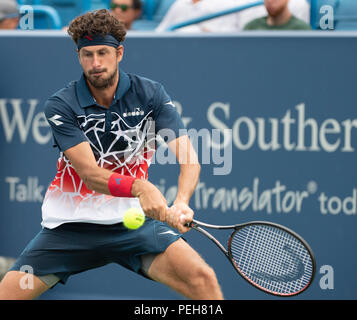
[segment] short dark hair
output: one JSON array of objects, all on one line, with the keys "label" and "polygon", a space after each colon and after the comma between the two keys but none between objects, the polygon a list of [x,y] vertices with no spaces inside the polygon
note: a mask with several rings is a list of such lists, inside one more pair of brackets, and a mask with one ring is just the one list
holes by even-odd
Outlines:
[{"label": "short dark hair", "polygon": [[73,20],[71,22],[67,31],[70,36],[71,36],[73,41],[77,44],[79,39],[87,35],[91,36],[100,35],[106,35],[110,34],[120,42],[122,42],[125,40],[126,30],[124,24],[113,16],[107,9],[101,9],[89,12],[77,17]]}]

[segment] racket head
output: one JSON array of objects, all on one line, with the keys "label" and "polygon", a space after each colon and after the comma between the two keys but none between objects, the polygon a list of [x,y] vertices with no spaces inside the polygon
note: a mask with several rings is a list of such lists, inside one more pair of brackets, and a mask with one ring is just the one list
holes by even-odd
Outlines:
[{"label": "racket head", "polygon": [[307,289],[311,284],[315,275],[316,265],[314,254],[306,241],[292,230],[278,224],[261,221],[255,221],[249,223],[237,226],[235,230],[231,235],[228,242],[228,255],[234,267],[241,276],[252,285],[265,292],[274,295],[284,297],[289,297],[299,294]]}]

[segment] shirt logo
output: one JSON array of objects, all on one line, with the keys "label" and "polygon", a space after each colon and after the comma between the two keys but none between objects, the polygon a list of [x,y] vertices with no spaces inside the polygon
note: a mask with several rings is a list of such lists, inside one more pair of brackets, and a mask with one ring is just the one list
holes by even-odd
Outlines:
[{"label": "shirt logo", "polygon": [[91,37],[87,35],[83,37],[87,39],[89,39],[87,40],[93,41],[93,37],[92,39]]},{"label": "shirt logo", "polygon": [[172,101],[169,101],[164,104],[166,105],[170,105],[175,108],[175,106]]},{"label": "shirt logo", "polygon": [[167,234],[178,235],[178,234],[171,230],[170,230],[163,232],[159,233],[160,235]]},{"label": "shirt logo", "polygon": [[116,181],[117,185],[120,185],[120,180],[121,182],[122,178],[117,178]]},{"label": "shirt logo", "polygon": [[64,124],[63,123],[63,122],[58,120],[60,117],[61,119],[61,116],[56,114],[57,115],[55,115],[52,117],[47,120],[49,120],[55,124],[56,126]]},{"label": "shirt logo", "polygon": [[123,117],[127,117],[134,116],[144,115],[144,111],[140,109],[142,108],[138,107],[136,108],[135,109],[135,110],[131,112],[127,112],[123,113]]}]

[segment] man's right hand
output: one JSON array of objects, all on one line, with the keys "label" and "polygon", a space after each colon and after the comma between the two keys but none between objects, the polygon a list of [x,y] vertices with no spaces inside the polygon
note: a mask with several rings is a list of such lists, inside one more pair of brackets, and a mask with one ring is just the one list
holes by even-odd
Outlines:
[{"label": "man's right hand", "polygon": [[154,219],[159,220],[163,222],[166,220],[166,216],[167,204],[166,200],[162,194],[157,187],[148,181],[144,180],[136,179],[132,185],[131,191],[133,196],[138,198],[140,202],[141,207],[146,215]]}]

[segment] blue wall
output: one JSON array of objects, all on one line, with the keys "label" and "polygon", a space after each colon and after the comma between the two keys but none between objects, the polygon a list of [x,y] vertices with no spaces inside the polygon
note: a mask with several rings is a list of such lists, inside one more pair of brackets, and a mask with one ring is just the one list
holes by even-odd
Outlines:
[{"label": "blue wall", "polygon": [[[230,224],[252,220],[267,220],[283,224],[299,233],[310,243],[317,260],[317,273],[312,287],[296,299],[356,299],[357,278],[355,272],[357,265],[356,247],[357,191],[356,149],[357,145],[357,119],[355,108],[357,93],[355,88],[357,39],[355,34],[294,33],[257,34],[230,36],[179,36],[131,35],[126,39],[124,60],[120,65],[125,71],[145,76],[161,82],[176,103],[188,128],[202,129],[201,133],[213,134],[213,129],[233,129],[226,136],[226,147],[217,154],[218,142],[214,140],[216,147],[197,145],[201,160],[212,164],[203,164],[201,180],[191,202],[198,219],[211,223]],[[70,81],[79,78],[81,72],[72,41],[62,33],[42,33],[20,32],[15,35],[0,33],[0,146],[1,154],[0,187],[1,214],[0,227],[0,255],[17,256],[32,237],[40,230],[41,212],[41,200],[56,171],[57,151],[51,147],[50,131],[43,118],[43,104],[47,97]],[[115,265],[109,266],[71,277],[66,286],[59,285],[45,294],[42,298],[133,298],[174,299],[180,297],[163,286],[137,276]],[[215,269],[226,297],[230,299],[267,299],[271,297],[251,287],[235,274],[230,265],[208,240],[193,231],[185,235],[187,239]],[[151,167],[150,179],[162,189],[168,200],[172,199],[175,189],[177,166],[156,164]],[[222,165],[229,174],[214,175]]]}]

